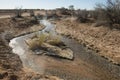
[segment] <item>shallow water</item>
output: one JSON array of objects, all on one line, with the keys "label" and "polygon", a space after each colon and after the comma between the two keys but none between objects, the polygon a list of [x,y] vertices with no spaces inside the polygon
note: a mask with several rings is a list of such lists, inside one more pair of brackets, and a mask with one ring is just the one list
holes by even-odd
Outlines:
[{"label": "shallow water", "polygon": [[[64,59],[54,57],[50,56],[42,55],[37,55],[33,53],[33,52],[29,50],[27,45],[26,45],[24,40],[29,38],[33,36],[35,34],[33,33],[29,34],[26,34],[28,35],[18,37],[11,40],[9,45],[13,48],[13,52],[19,55],[23,63],[23,66],[32,70],[36,72],[44,74],[53,75],[60,77],[66,80],[119,80],[120,76],[120,67],[109,62],[105,59],[96,54],[94,51],[88,50],[83,46],[76,41],[75,40],[64,37],[62,37],[63,42],[70,48],[71,48],[74,53],[74,60],[72,61]],[[47,32],[49,31],[54,32],[55,35],[54,25],[45,20],[44,20],[40,22],[42,23],[47,27],[41,32]]]}]

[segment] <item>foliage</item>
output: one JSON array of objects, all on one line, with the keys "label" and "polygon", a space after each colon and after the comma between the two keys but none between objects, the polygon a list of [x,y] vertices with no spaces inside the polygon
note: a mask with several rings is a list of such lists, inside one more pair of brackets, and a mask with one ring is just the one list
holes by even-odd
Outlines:
[{"label": "foliage", "polygon": [[18,18],[22,18],[22,7],[14,9],[16,10],[15,13],[15,17]]},{"label": "foliage", "polygon": [[33,50],[37,48],[40,48],[43,43],[45,42],[47,38],[46,39],[47,35],[43,33],[39,34],[40,33],[35,33],[33,37],[31,39],[27,40],[26,41],[27,45],[28,43],[29,48]]},{"label": "foliage", "polygon": [[70,11],[67,9],[63,7],[59,9],[60,13],[60,14],[65,15],[71,15]]},{"label": "foliage", "polygon": [[103,20],[108,22],[110,25],[119,24],[120,24],[120,0],[107,0],[106,4],[97,4],[96,7],[96,11],[97,11],[99,16],[98,17],[97,19],[101,21],[102,20],[103,22]]},{"label": "foliage", "polygon": [[88,11],[86,10],[79,10],[79,12],[77,16],[78,16],[77,21],[81,22],[82,23],[86,23],[88,20]]},{"label": "foliage", "polygon": [[74,10],[74,5],[70,5],[69,8],[70,10]]},{"label": "foliage", "polygon": [[32,10],[30,10],[30,15],[31,17],[35,16],[34,11]]},{"label": "foliage", "polygon": [[48,43],[55,46],[56,45],[58,45],[62,42],[60,37],[61,36],[57,35],[56,36],[50,33],[49,34],[47,33],[42,33],[38,34],[40,33],[35,33],[35,34],[30,40],[26,40],[26,42],[28,45],[30,49],[34,50],[34,49],[42,47],[43,42],[44,43]]},{"label": "foliage", "polygon": [[47,42],[52,45],[58,45],[62,42],[61,39],[60,35],[57,35],[50,33],[49,34]]}]

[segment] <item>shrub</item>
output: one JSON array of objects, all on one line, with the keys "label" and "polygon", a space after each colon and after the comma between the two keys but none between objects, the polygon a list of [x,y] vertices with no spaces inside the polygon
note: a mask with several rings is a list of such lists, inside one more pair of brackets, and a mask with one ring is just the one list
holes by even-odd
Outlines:
[{"label": "shrub", "polygon": [[63,7],[59,9],[60,13],[60,14],[65,15],[66,15],[70,16],[71,14],[69,10]]},{"label": "shrub", "polygon": [[58,45],[62,42],[61,39],[60,35],[55,35],[51,33],[50,32],[48,38],[47,42],[52,45]]},{"label": "shrub", "polygon": [[39,24],[39,21],[36,17],[35,15],[34,18],[30,20],[30,23],[33,24]]},{"label": "shrub", "polygon": [[70,5],[69,8],[71,15],[72,16],[74,16],[75,15],[74,10],[74,5]]},{"label": "shrub", "polygon": [[32,10],[30,10],[30,15],[31,17],[35,16],[34,11]]},{"label": "shrub", "polygon": [[34,50],[41,47],[41,46],[46,40],[47,35],[43,33],[40,34],[36,33],[35,32],[35,36],[28,40],[25,40],[25,41],[31,50]]},{"label": "shrub", "polygon": [[43,19],[43,15],[42,15],[38,13],[36,16],[37,18],[42,19]]},{"label": "shrub", "polygon": [[106,21],[112,26],[115,24],[120,24],[120,13],[119,15],[120,11],[120,0],[107,0],[106,4],[97,4],[96,6],[96,10],[99,14],[97,15],[99,15],[97,19],[100,21],[103,20],[101,21]]},{"label": "shrub", "polygon": [[80,23],[84,23],[88,22],[88,11],[86,10],[80,10],[78,16],[77,21],[82,22]]},{"label": "shrub", "polygon": [[85,23],[89,20],[87,18],[79,16],[77,19],[77,21],[82,22],[80,23]]},{"label": "shrub", "polygon": [[21,8],[17,9],[16,9],[15,13],[15,17],[18,18],[22,18],[22,12]]},{"label": "shrub", "polygon": [[36,50],[34,49],[42,48],[42,44],[45,43],[47,43],[55,46],[59,46],[61,43],[62,45],[62,43],[61,39],[59,35],[53,36],[52,34],[44,33],[39,33],[41,34],[36,33],[35,34],[31,39],[27,40],[24,41],[28,44],[28,45],[31,50]]}]

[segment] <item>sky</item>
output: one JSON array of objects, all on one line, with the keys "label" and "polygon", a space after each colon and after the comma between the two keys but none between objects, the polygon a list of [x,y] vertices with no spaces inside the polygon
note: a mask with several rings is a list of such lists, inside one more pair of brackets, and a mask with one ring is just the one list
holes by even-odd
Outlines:
[{"label": "sky", "polygon": [[74,5],[75,9],[88,9],[86,10],[94,9],[96,3],[103,3],[107,0],[0,0],[0,9],[13,9],[17,8],[28,9],[52,9],[59,8],[63,7],[68,8],[69,5]]}]

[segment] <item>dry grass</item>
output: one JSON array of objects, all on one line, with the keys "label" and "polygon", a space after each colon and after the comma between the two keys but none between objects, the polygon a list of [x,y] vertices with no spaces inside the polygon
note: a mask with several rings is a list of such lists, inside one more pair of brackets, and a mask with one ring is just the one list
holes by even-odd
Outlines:
[{"label": "dry grass", "polygon": [[62,42],[61,39],[60,35],[57,35],[50,33],[49,34],[47,42],[48,43],[52,45],[56,45],[61,43]]},{"label": "dry grass", "polygon": [[30,49],[34,50],[34,49],[42,47],[43,42],[44,43],[46,43],[56,46],[54,45],[58,45],[62,43],[61,39],[59,35],[54,35],[51,33],[47,34],[49,33],[42,33],[38,34],[40,33],[35,33],[35,34],[31,39],[27,40],[24,41],[28,44],[28,45]]},{"label": "dry grass", "polygon": [[34,37],[30,38],[32,39],[26,40],[25,41],[28,45],[30,49],[35,49],[41,47],[42,44],[46,41],[47,37],[47,35],[43,33],[40,34],[36,33],[35,33]]}]

